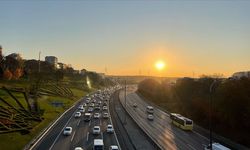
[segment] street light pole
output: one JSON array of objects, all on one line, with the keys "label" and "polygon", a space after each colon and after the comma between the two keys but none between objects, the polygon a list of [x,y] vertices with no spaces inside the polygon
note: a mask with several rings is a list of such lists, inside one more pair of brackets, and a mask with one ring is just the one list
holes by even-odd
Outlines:
[{"label": "street light pole", "polygon": [[217,82],[215,78],[214,80],[210,86],[210,90],[209,88],[210,92],[210,96],[209,105],[209,130],[210,144],[210,149],[212,150],[213,149],[212,146],[212,141],[213,143],[212,136],[212,99],[213,89],[216,82]]},{"label": "street light pole", "polygon": [[[126,92],[126,86],[127,88],[126,82],[126,78],[125,80],[125,89],[123,90],[125,90],[124,94],[125,104],[125,109],[127,109],[127,105]],[[128,123],[126,121],[127,117],[126,119],[126,114],[125,112],[124,123],[124,124]]]}]

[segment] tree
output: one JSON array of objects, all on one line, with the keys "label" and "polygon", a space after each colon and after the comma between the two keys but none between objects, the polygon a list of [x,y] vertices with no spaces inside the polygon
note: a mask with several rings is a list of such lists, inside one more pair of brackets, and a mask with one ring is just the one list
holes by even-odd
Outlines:
[{"label": "tree", "polygon": [[12,74],[9,69],[7,69],[5,70],[3,75],[5,79],[10,80],[11,80],[13,75]]},{"label": "tree", "polygon": [[23,70],[21,68],[17,68],[13,73],[13,78],[15,79],[19,79],[23,74]]}]

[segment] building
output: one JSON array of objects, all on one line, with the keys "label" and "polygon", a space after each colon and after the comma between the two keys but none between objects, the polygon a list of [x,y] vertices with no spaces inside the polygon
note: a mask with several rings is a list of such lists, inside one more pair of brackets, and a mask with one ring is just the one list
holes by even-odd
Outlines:
[{"label": "building", "polygon": [[232,78],[237,79],[241,79],[239,78],[245,77],[250,78],[250,71],[246,71],[242,72],[237,72],[232,75]]},{"label": "building", "polygon": [[6,57],[11,57],[17,60],[22,60],[21,54],[17,53],[13,53],[9,55]]},{"label": "building", "polygon": [[45,61],[54,66],[54,68],[57,68],[58,62],[58,61],[57,57],[53,56],[46,56],[45,59]]}]

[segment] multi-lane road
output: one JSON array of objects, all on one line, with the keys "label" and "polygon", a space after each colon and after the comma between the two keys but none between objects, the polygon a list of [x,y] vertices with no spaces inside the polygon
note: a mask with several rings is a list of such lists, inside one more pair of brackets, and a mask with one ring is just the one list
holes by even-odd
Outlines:
[{"label": "multi-lane road", "polygon": [[[115,133],[107,133],[106,129],[108,124],[112,124],[110,114],[108,118],[103,118],[102,114],[106,111],[109,115],[109,109],[103,111],[103,105],[105,101],[108,106],[109,97],[111,93],[102,99],[98,96],[93,96],[90,101],[85,108],[86,112],[90,106],[89,105],[95,100],[95,104],[101,100],[100,110],[94,109],[92,114],[96,113],[100,113],[101,115],[99,119],[92,118],[90,121],[85,121],[82,112],[82,116],[78,118],[75,117],[75,113],[79,110],[78,106],[86,103],[87,96],[85,97],[78,103],[74,106],[60,118],[56,124],[52,128],[37,142],[35,144],[31,149],[44,150],[44,149],[51,150],[73,150],[77,147],[81,147],[85,150],[89,150],[93,148],[93,143],[94,139],[103,139],[105,149],[109,149],[110,145],[115,145],[119,146],[116,135]],[[62,134],[65,127],[72,127],[72,131],[71,135],[66,136]],[[102,132],[98,135],[94,135],[92,131],[94,126],[100,126]]]},{"label": "multi-lane road", "polygon": [[[156,108],[154,110],[154,119],[155,120],[151,121],[147,119],[148,112],[147,114],[146,108],[149,104],[140,97],[135,93],[134,94],[133,87],[131,91],[127,91],[126,102],[125,104],[124,91],[120,92],[120,99],[123,105],[131,116],[144,131],[156,142],[161,149],[180,149],[199,150],[204,149],[204,145],[207,145],[210,141],[205,137],[195,132],[188,131],[184,131],[172,125],[168,114]],[[133,107],[133,106],[136,102],[137,106],[137,108]]]}]

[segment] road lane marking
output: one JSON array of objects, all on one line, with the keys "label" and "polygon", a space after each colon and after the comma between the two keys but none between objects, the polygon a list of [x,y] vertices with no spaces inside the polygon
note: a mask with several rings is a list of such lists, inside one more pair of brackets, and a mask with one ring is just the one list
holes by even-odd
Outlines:
[{"label": "road lane marking", "polygon": [[78,127],[79,125],[81,120],[79,120],[77,124]]},{"label": "road lane marking", "polygon": [[52,149],[56,142],[59,138],[63,131],[70,121],[74,115],[77,110],[77,108],[72,114],[68,121],[67,121],[65,125],[60,132],[52,144],[49,149],[50,150]]},{"label": "road lane marking", "polygon": [[101,132],[101,136],[103,140],[103,132]]},{"label": "road lane marking", "polygon": [[91,124],[91,119],[89,122],[89,127]]},{"label": "road lane marking", "polygon": [[89,138],[89,131],[87,134],[87,142]]},{"label": "road lane marking", "polygon": [[196,150],[194,147],[189,144],[187,144],[191,149]]},{"label": "road lane marking", "polygon": [[72,137],[71,138],[71,143],[74,137],[76,132],[74,130]]}]

